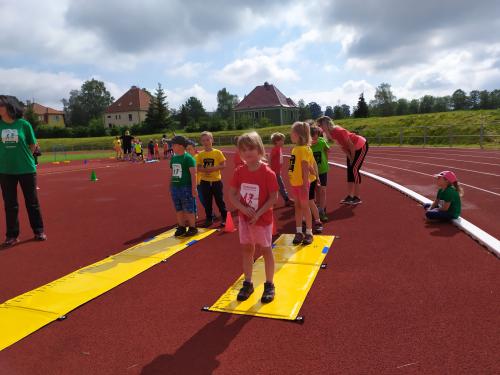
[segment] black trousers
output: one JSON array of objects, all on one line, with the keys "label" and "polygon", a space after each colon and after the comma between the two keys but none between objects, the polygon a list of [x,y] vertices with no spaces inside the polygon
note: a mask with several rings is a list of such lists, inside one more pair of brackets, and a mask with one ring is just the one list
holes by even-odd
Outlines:
[{"label": "black trousers", "polygon": [[37,194],[36,173],[31,174],[23,174],[19,175],[5,174],[0,174],[0,183],[4,204],[7,230],[6,237],[11,238],[16,238],[19,234],[19,223],[18,216],[19,206],[17,196],[17,185],[20,184],[25,200],[25,204],[29,217],[30,224],[35,234],[39,234],[44,232],[44,228],[38,199]]},{"label": "black trousers", "polygon": [[217,181],[213,182],[201,180],[200,185],[201,193],[203,197],[205,211],[206,213],[206,218],[211,218],[213,213],[212,204],[212,199],[214,198],[217,205],[221,214],[221,218],[224,222],[226,219],[227,212],[223,198],[223,185],[222,181]]}]

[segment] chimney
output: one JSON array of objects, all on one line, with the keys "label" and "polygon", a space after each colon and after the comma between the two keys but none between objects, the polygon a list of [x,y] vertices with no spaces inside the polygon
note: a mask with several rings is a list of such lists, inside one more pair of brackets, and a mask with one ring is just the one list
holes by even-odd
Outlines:
[{"label": "chimney", "polygon": [[269,84],[267,81],[265,83],[264,81],[264,86],[266,90],[269,90],[270,85]]}]

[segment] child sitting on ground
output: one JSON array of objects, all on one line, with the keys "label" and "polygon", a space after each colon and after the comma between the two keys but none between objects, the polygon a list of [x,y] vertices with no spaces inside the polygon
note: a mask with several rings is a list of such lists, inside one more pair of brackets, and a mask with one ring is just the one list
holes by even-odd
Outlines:
[{"label": "child sitting on ground", "polygon": [[190,154],[186,152],[187,140],[181,136],[175,136],[172,140],[172,145],[174,154],[170,160],[170,165],[172,174],[171,181],[171,193],[173,202],[175,207],[178,226],[174,234],[176,237],[183,236],[192,236],[198,233],[195,223],[195,197],[197,196],[196,183],[196,161]]},{"label": "child sitting on ground", "polygon": [[260,136],[255,132],[250,132],[239,137],[237,146],[240,154],[245,163],[235,170],[230,186],[229,194],[231,203],[239,210],[239,235],[243,259],[243,268],[245,279],[237,297],[238,302],[247,300],[254,290],[252,280],[252,271],[254,259],[254,255],[256,248],[261,250],[264,255],[266,280],[263,294],[261,298],[261,303],[270,303],[275,297],[275,288],[273,283],[274,269],[274,259],[272,251],[273,207],[278,197],[278,185],[275,174],[263,160],[265,156],[265,150]]},{"label": "child sitting on ground", "polygon": [[276,175],[280,193],[287,207],[293,205],[293,201],[289,197],[282,178],[281,173],[283,162],[283,157],[282,148],[285,140],[285,136],[281,133],[273,133],[271,136],[271,141],[274,146],[271,151],[270,156],[269,164],[271,168]]},{"label": "child sitting on ground", "polygon": [[432,204],[423,204],[426,211],[425,215],[428,220],[449,221],[458,218],[461,212],[461,196],[463,196],[463,191],[457,180],[456,175],[450,171],[443,171],[433,177],[437,178],[436,183],[439,188],[436,198]]}]

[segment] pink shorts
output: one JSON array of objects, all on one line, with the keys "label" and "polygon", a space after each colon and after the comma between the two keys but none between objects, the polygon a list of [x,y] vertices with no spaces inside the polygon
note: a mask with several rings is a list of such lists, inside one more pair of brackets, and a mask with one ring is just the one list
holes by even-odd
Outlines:
[{"label": "pink shorts", "polygon": [[309,191],[305,191],[303,190],[302,186],[291,186],[291,193],[293,197],[297,200],[302,201],[308,201],[309,199]]},{"label": "pink shorts", "polygon": [[245,220],[239,217],[239,232],[240,244],[247,245],[258,245],[262,247],[271,247],[272,243],[272,224],[264,226],[256,225],[251,225]]}]

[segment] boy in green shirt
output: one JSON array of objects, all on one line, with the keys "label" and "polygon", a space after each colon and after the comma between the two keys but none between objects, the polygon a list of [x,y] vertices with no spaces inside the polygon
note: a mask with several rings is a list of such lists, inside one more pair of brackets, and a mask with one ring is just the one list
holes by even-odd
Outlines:
[{"label": "boy in green shirt", "polygon": [[198,231],[195,225],[195,200],[197,195],[196,162],[193,156],[186,152],[187,140],[181,136],[175,136],[172,140],[172,144],[174,155],[170,161],[170,165],[172,173],[171,182],[171,193],[176,212],[178,227],[174,235],[177,237],[182,236],[191,236],[196,235]]},{"label": "boy in green shirt", "polygon": [[320,183],[319,192],[319,199],[318,206],[320,219],[324,222],[329,220],[326,214],[326,200],[327,180],[329,168],[328,159],[328,152],[330,148],[329,144],[324,138],[320,136],[322,133],[320,128],[313,124],[310,129],[312,142],[311,147],[313,154],[317,164]]}]

